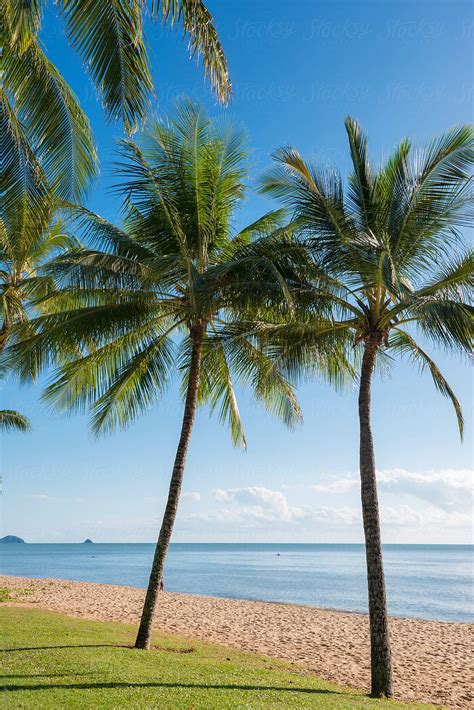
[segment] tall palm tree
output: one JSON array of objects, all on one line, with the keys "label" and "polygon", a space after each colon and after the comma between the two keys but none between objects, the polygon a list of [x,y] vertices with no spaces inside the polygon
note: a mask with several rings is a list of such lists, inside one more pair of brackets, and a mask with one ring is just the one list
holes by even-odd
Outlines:
[{"label": "tall palm tree", "polygon": [[473,197],[469,176],[473,161],[473,133],[469,127],[454,128],[411,157],[410,143],[405,139],[382,168],[371,168],[367,155],[367,139],[355,121],[348,117],[346,126],[353,169],[345,189],[338,172],[306,163],[296,149],[286,147],[275,154],[277,165],[263,180],[262,189],[289,204],[302,225],[301,237],[313,259],[312,287],[301,289],[300,300],[305,309],[290,323],[267,328],[266,337],[271,337],[279,357],[293,372],[326,347],[345,344],[347,355],[360,367],[359,394],[361,495],[367,564],[372,673],[371,688],[373,696],[392,696],[392,671],[377,492],[375,455],[371,425],[371,386],[376,363],[393,355],[406,356],[419,366],[428,369],[438,390],[452,401],[462,436],[463,421],[460,404],[431,356],[415,338],[416,329],[426,339],[446,349],[470,352],[473,330],[472,290],[474,283],[474,253],[463,248],[459,228],[469,224]]},{"label": "tall palm tree", "polygon": [[[221,420],[228,420],[234,443],[246,446],[233,383],[250,384],[256,398],[290,425],[301,417],[292,389],[268,355],[238,328],[240,315],[246,307],[273,309],[276,315],[287,296],[285,277],[299,270],[299,250],[284,229],[276,230],[282,219],[282,211],[269,213],[240,232],[232,227],[236,209],[243,199],[246,174],[242,134],[206,117],[201,108],[185,102],[180,105],[173,120],[156,123],[140,144],[129,140],[122,141],[120,167],[124,181],[118,188],[125,198],[124,226],[122,230],[80,207],[73,211],[85,230],[83,237],[101,248],[77,251],[57,261],[51,272],[64,287],[49,300],[56,310],[36,320],[34,334],[18,332],[21,342],[14,352],[17,366],[26,377],[55,361],[58,351],[80,349],[81,355],[62,367],[45,396],[62,408],[92,408],[92,427],[97,432],[128,424],[161,397],[171,374],[178,369],[184,401],[183,420],[164,515],[157,544],[136,644],[137,648],[150,647],[151,626],[166,557],[177,512],[187,453],[197,407],[203,403],[218,411]],[[71,297],[75,299],[75,308],[67,308]]]},{"label": "tall palm tree", "polygon": [[[20,142],[22,150],[36,156],[57,194],[65,199],[80,199],[97,170],[97,159],[89,123],[74,94],[59,71],[48,58],[39,39],[45,3],[39,0],[0,0],[0,132],[8,141],[2,149],[2,165],[11,143]],[[59,0],[55,4],[64,23],[66,35],[72,47],[79,53],[101,99],[108,119],[121,119],[130,132],[147,116],[153,85],[149,64],[148,49],[143,30],[144,17],[181,29],[189,41],[190,55],[202,55],[204,67],[219,100],[225,103],[230,95],[230,85],[226,60],[212,17],[202,0],[107,0]]]}]

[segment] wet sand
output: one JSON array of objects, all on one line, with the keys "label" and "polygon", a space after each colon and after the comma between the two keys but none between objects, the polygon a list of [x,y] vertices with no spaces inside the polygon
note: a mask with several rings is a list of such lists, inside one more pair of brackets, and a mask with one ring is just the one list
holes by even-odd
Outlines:
[{"label": "wet sand", "polygon": [[[366,615],[276,603],[245,601],[161,592],[155,623],[156,628],[190,638],[200,639],[296,662],[316,675],[339,684],[369,689],[369,667],[368,620]],[[474,704],[474,624],[392,618],[390,622],[396,698],[407,701],[422,701],[452,708],[472,708]],[[144,590],[131,587],[57,580],[0,576],[0,586],[10,588],[14,605],[39,607],[86,619],[108,620],[138,623],[144,596]]]}]

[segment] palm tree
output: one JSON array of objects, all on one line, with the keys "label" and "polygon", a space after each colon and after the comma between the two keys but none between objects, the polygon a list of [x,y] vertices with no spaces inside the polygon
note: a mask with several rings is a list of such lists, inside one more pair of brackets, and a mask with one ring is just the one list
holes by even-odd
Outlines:
[{"label": "palm tree", "polygon": [[[45,3],[34,0],[0,0],[0,23],[2,75],[0,85],[0,131],[8,140],[7,153],[11,143],[20,143],[22,153],[29,152],[37,157],[51,185],[59,196],[66,199],[80,199],[97,170],[97,158],[88,120],[77,99],[60,72],[47,57],[39,39]],[[204,67],[219,100],[226,103],[231,91],[226,60],[212,17],[202,0],[160,0],[149,2],[137,0],[60,0],[55,3],[61,16],[69,42],[81,57],[101,99],[108,118],[122,120],[129,133],[145,118],[150,107],[150,97],[153,87],[143,26],[145,16],[174,28],[180,28],[188,39],[190,55],[202,55]]]},{"label": "palm tree", "polygon": [[[290,425],[301,417],[293,392],[266,352],[246,337],[239,316],[246,308],[256,310],[258,305],[277,313],[287,294],[285,276],[298,272],[300,249],[280,225],[283,211],[271,212],[241,231],[232,229],[235,212],[244,197],[245,164],[242,133],[207,118],[200,108],[186,101],[180,105],[173,120],[156,123],[140,144],[126,139],[121,145],[123,182],[118,188],[126,200],[123,230],[80,207],[72,210],[85,231],[84,238],[102,248],[76,251],[58,260],[50,271],[64,287],[48,301],[56,309],[34,322],[35,334],[18,332],[21,342],[14,352],[17,368],[26,377],[55,361],[58,351],[80,349],[81,356],[62,366],[55,381],[49,386],[45,396],[59,407],[92,409],[92,427],[97,432],[128,424],[160,398],[173,371],[179,370],[184,401],[183,420],[164,514],[135,647],[149,648],[151,627],[166,556],[177,512],[187,452],[198,405],[207,404],[229,423],[234,444],[246,445],[234,388],[235,382],[250,384],[256,398]],[[74,297],[75,307],[67,309],[70,298]]]},{"label": "palm tree", "polygon": [[28,432],[31,427],[29,420],[25,416],[14,410],[0,410],[0,431],[6,431],[15,430],[21,432]]},{"label": "palm tree", "polygon": [[306,163],[295,148],[286,148],[276,152],[276,167],[263,178],[262,189],[289,204],[302,225],[301,237],[313,259],[312,287],[301,288],[300,301],[305,309],[290,323],[267,328],[265,336],[272,339],[278,356],[293,372],[326,347],[345,344],[347,354],[359,368],[360,471],[363,520],[366,547],[372,671],[371,690],[374,696],[392,696],[392,671],[377,492],[375,455],[371,426],[371,386],[376,363],[396,355],[408,356],[419,367],[428,369],[438,390],[452,401],[462,436],[463,422],[460,404],[431,356],[415,338],[415,328],[428,340],[446,349],[470,352],[473,330],[472,287],[474,283],[474,253],[463,248],[459,228],[469,224],[469,208],[472,204],[469,174],[473,160],[473,133],[469,127],[454,128],[411,157],[410,143],[405,139],[382,168],[372,169],[367,158],[367,139],[356,122],[348,117],[346,125],[353,170],[345,190],[338,172]]}]

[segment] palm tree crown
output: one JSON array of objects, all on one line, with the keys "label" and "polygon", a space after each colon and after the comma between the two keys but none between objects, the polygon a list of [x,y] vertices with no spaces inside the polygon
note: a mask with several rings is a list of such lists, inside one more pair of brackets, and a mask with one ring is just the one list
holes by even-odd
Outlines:
[{"label": "palm tree crown", "polygon": [[92,407],[94,430],[106,430],[127,424],[160,397],[172,372],[178,366],[185,392],[193,340],[198,333],[203,349],[199,400],[219,409],[220,418],[229,420],[234,441],[245,443],[232,381],[250,382],[256,394],[270,410],[277,412],[290,424],[300,414],[290,386],[265,353],[243,336],[235,337],[231,330],[238,303],[232,304],[229,293],[243,305],[250,299],[282,300],[282,282],[274,275],[291,268],[291,249],[283,229],[270,238],[262,237],[281,223],[282,211],[272,212],[250,226],[232,234],[232,215],[245,194],[243,134],[211,122],[199,108],[187,102],[181,104],[175,121],[156,123],[140,145],[130,140],[122,141],[120,166],[124,181],[118,188],[125,197],[124,229],[118,228],[83,208],[70,208],[84,229],[84,240],[101,245],[102,250],[78,249],[55,261],[47,273],[68,285],[46,302],[57,311],[36,319],[36,333],[22,342],[22,369],[25,376],[54,361],[61,348],[83,354],[62,368],[59,378],[49,388],[46,395],[65,407]]},{"label": "palm tree crown", "polygon": [[285,148],[275,154],[277,166],[263,178],[262,190],[279,198],[292,207],[301,225],[300,234],[313,259],[312,284],[300,292],[301,302],[305,309],[304,317],[281,328],[285,341],[292,328],[300,337],[290,348],[294,361],[309,348],[322,348],[325,341],[337,337],[338,342],[345,342],[347,355],[358,363],[359,349],[370,340],[382,353],[406,355],[423,368],[428,368],[438,389],[452,400],[461,433],[463,424],[459,403],[435,363],[414,337],[413,329],[417,328],[426,339],[446,348],[469,352],[472,344],[472,307],[469,302],[474,282],[473,251],[464,247],[459,229],[470,224],[472,197],[469,173],[473,160],[473,134],[469,127],[455,128],[410,158],[410,143],[404,140],[384,166],[377,170],[371,168],[367,155],[367,139],[354,119],[347,119],[346,124],[353,169],[345,191],[342,179],[336,171],[306,163],[295,148]]}]

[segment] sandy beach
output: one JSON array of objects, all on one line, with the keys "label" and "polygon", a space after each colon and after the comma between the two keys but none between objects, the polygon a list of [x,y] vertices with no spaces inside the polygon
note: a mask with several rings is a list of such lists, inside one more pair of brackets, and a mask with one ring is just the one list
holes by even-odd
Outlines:
[{"label": "sandy beach", "polygon": [[[191,638],[195,638],[292,661],[317,675],[340,684],[368,689],[369,670],[368,617],[364,615],[322,609],[262,602],[232,600],[164,592],[161,596],[155,623],[157,628]],[[396,695],[398,699],[423,701],[451,708],[471,708],[474,702],[474,625],[457,623],[391,618],[391,629]],[[145,590],[130,587],[59,580],[0,576],[0,586],[10,588],[14,605],[39,607],[82,618],[138,623]]]}]

